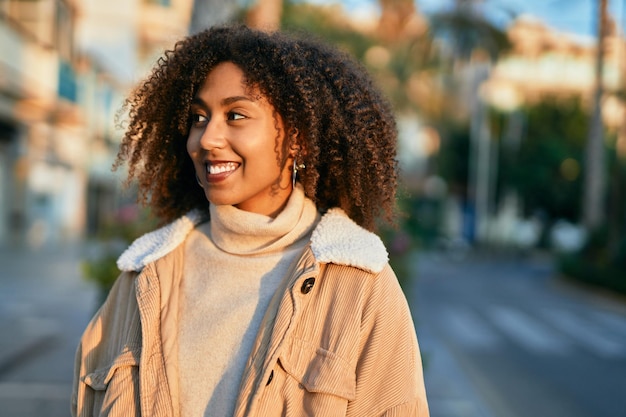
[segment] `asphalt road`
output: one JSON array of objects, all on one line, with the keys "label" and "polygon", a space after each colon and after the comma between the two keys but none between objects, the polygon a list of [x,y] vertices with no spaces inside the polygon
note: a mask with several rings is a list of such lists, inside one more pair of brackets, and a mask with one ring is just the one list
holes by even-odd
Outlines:
[{"label": "asphalt road", "polygon": [[[550,263],[545,259],[508,259],[472,256],[461,260],[442,255],[418,254],[416,258],[416,280],[408,293],[425,362],[425,376],[432,417],[626,417],[626,302],[615,301],[564,285],[555,279]],[[60,246],[35,250],[0,248],[0,417],[68,417],[74,352],[81,333],[96,307],[97,291],[80,275],[80,262],[85,254],[85,246]]]},{"label": "asphalt road", "polygon": [[80,263],[86,247],[77,245],[59,245],[35,250],[23,248],[0,248],[0,417],[66,417],[70,415],[70,399],[73,374],[73,358],[81,334],[96,307],[97,290],[83,279],[80,272]]},{"label": "asphalt road", "polygon": [[[426,379],[432,417],[626,417],[626,301],[570,285],[559,279],[548,257],[498,257],[486,254],[462,258],[430,253],[416,256],[417,280],[413,283],[410,293],[417,329],[426,363]],[[450,408],[449,398],[440,398],[442,387],[435,369],[429,369],[429,361],[435,363],[443,357],[457,366],[464,380],[462,389],[471,390],[476,406]]]}]

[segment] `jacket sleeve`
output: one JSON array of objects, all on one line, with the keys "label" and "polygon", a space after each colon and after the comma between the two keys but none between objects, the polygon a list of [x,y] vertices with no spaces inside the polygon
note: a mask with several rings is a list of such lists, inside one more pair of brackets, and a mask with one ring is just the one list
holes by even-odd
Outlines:
[{"label": "jacket sleeve", "polygon": [[112,416],[126,416],[139,415],[138,388],[138,368],[141,340],[140,320],[135,295],[134,278],[136,274],[125,272],[120,275],[110,292],[106,300],[91,320],[83,334],[76,352],[74,370],[73,388],[71,402],[71,413],[73,417]]},{"label": "jacket sleeve", "polygon": [[425,417],[429,416],[423,376],[422,364],[414,325],[405,296],[391,267],[387,265],[372,281],[371,290],[363,307],[363,314],[359,357],[356,370],[357,391],[356,400],[351,406],[358,407],[351,414],[360,416],[393,417],[397,416],[410,417]]}]

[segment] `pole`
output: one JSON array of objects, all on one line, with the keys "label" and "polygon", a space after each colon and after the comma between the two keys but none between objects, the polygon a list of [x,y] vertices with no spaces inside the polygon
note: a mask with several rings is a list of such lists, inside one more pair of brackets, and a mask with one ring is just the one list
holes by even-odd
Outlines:
[{"label": "pole", "polygon": [[603,222],[602,218],[605,213],[605,189],[606,183],[605,162],[605,150],[603,133],[602,110],[602,97],[604,92],[603,83],[604,59],[604,41],[606,32],[607,8],[607,0],[599,0],[598,15],[598,30],[595,69],[595,87],[593,97],[593,107],[586,147],[585,160],[584,194],[583,207],[583,222],[586,228],[590,231],[598,228]]}]

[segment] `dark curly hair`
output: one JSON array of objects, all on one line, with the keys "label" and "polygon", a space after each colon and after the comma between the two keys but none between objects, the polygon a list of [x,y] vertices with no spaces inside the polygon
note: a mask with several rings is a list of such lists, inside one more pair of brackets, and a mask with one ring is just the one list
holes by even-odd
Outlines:
[{"label": "dark curly hair", "polygon": [[[181,40],[158,61],[150,76],[136,88],[123,107],[128,113],[128,124],[115,164],[116,169],[126,160],[129,168],[127,183],[137,178],[140,201],[149,205],[153,213],[166,223],[193,209],[208,209],[205,193],[197,184],[193,165],[185,147],[190,127],[190,106],[193,98],[211,70],[219,63],[230,61],[242,69],[247,84],[258,88],[282,118],[290,138],[297,132],[298,143],[305,151],[301,157],[307,168],[297,173],[306,193],[322,212],[333,207],[340,207],[359,225],[373,231],[380,215],[393,223],[397,177],[396,144],[397,132],[391,108],[362,67],[348,55],[323,43],[301,35],[257,31],[244,26],[222,26],[209,29]],[[285,139],[283,147],[291,146]]]}]

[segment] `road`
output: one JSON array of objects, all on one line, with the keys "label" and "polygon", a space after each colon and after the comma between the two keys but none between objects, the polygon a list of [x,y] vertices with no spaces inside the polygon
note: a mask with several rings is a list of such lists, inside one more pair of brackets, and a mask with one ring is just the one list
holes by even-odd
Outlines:
[{"label": "road", "polygon": [[22,248],[0,247],[0,417],[66,417],[70,415],[70,399],[73,374],[73,359],[80,335],[96,307],[97,290],[83,279],[80,272],[80,263],[86,247],[77,245],[59,245],[34,250]]},{"label": "road", "polygon": [[[412,285],[409,296],[426,365],[426,380],[432,417],[626,417],[626,301],[580,289],[559,279],[548,257],[496,257],[485,254],[456,259],[446,255],[430,253],[416,256],[417,279]],[[439,375],[442,361],[456,366],[461,382]],[[459,401],[454,401],[454,389],[461,393]],[[448,388],[456,383],[460,388]]]},{"label": "road", "polygon": [[[475,256],[459,259],[433,254],[418,254],[415,261],[416,280],[408,293],[425,362],[425,376],[432,417],[626,417],[626,303],[580,291],[556,280],[550,262],[543,258],[518,259]],[[33,250],[0,247],[0,417],[68,417],[74,352],[80,335],[97,306],[97,290],[80,276],[80,264],[87,248],[83,245],[58,246]]]}]

